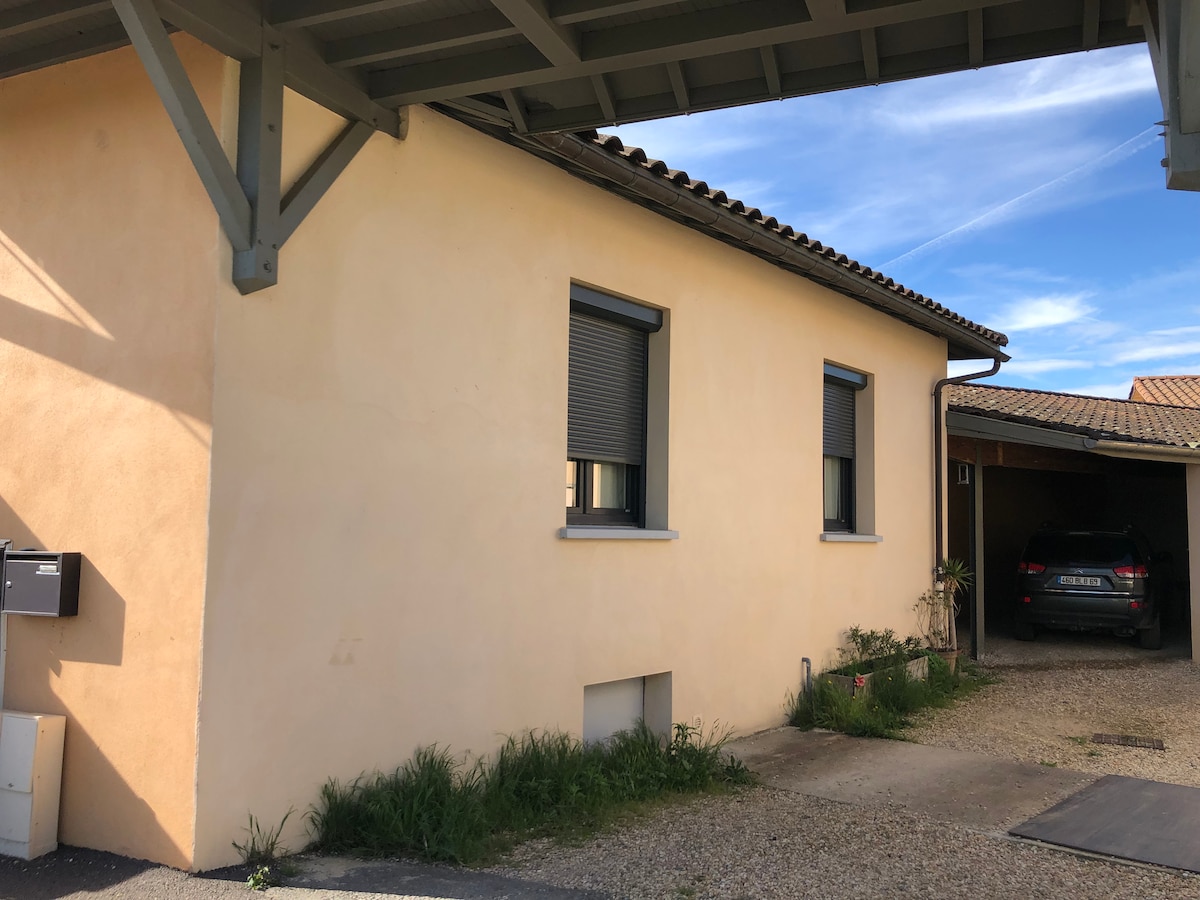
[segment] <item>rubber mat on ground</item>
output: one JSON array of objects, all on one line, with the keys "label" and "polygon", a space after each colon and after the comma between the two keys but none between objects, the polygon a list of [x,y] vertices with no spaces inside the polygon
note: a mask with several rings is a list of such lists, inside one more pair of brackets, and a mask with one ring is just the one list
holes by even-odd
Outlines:
[{"label": "rubber mat on ground", "polygon": [[1011,829],[1010,834],[1080,850],[1200,873],[1200,788],[1191,787],[1120,776],[1105,776],[1041,814]]}]

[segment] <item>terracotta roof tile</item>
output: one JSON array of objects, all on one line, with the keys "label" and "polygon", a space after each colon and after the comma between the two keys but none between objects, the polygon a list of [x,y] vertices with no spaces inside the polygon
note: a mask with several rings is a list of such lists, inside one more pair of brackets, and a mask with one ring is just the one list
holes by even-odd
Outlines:
[{"label": "terracotta roof tile", "polygon": [[945,392],[949,408],[957,412],[1086,436],[1097,440],[1118,441],[1196,449],[1200,444],[1200,408],[1091,397],[1061,393],[970,384],[946,386]]},{"label": "terracotta roof tile", "polygon": [[1181,406],[1200,407],[1200,375],[1175,375],[1171,376],[1140,376],[1134,378],[1129,399],[1158,404]]},{"label": "terracotta roof tile", "polygon": [[711,189],[706,182],[692,180],[685,171],[669,169],[661,160],[650,159],[641,148],[625,146],[618,137],[590,132],[580,133],[577,137],[591,142],[604,150],[633,164],[640,166],[689,191],[746,218],[748,222],[769,230],[816,254],[824,256],[850,272],[871,280],[901,297],[925,308],[1001,347],[1006,346],[1009,341],[1005,335],[975,323],[847,256],[814,240],[772,217],[766,217],[756,208],[747,209],[741,201],[729,198],[725,192]]}]

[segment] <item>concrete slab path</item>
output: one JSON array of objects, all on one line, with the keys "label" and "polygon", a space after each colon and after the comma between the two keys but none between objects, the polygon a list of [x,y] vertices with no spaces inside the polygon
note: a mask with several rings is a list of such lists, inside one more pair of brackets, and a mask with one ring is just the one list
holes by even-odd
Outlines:
[{"label": "concrete slab path", "polygon": [[885,804],[941,821],[1001,832],[1039,813],[1095,781],[1099,776],[1033,764],[1023,764],[985,755],[897,741],[850,737],[839,733],[781,728],[733,741],[728,747],[751,769],[759,774],[767,785],[812,796],[859,805]]}]

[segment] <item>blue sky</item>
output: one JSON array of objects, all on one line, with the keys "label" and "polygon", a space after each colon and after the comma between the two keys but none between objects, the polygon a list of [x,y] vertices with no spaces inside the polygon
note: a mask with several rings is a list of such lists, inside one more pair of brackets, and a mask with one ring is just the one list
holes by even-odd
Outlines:
[{"label": "blue sky", "polygon": [[[1146,49],[1136,45],[608,129],[630,144],[847,254],[980,323],[1008,333],[1012,360],[990,383],[1126,398],[1133,375],[1200,373],[1200,194],[1165,190],[1162,167],[1161,110]],[[955,364],[952,374],[980,368]]]}]

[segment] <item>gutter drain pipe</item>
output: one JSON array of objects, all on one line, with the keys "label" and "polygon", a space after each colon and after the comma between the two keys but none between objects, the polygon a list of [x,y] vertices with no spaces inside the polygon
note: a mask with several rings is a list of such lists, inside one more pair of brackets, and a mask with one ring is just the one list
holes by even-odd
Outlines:
[{"label": "gutter drain pipe", "polygon": [[962,384],[969,381],[997,374],[1003,361],[995,357],[990,370],[941,379],[934,386],[933,394],[934,422],[935,426],[934,441],[935,473],[935,548],[933,573],[936,580],[941,580],[942,570],[941,564],[944,557],[943,517],[943,481],[945,466],[943,442],[944,422],[942,411],[942,393],[945,386],[952,384]]}]

